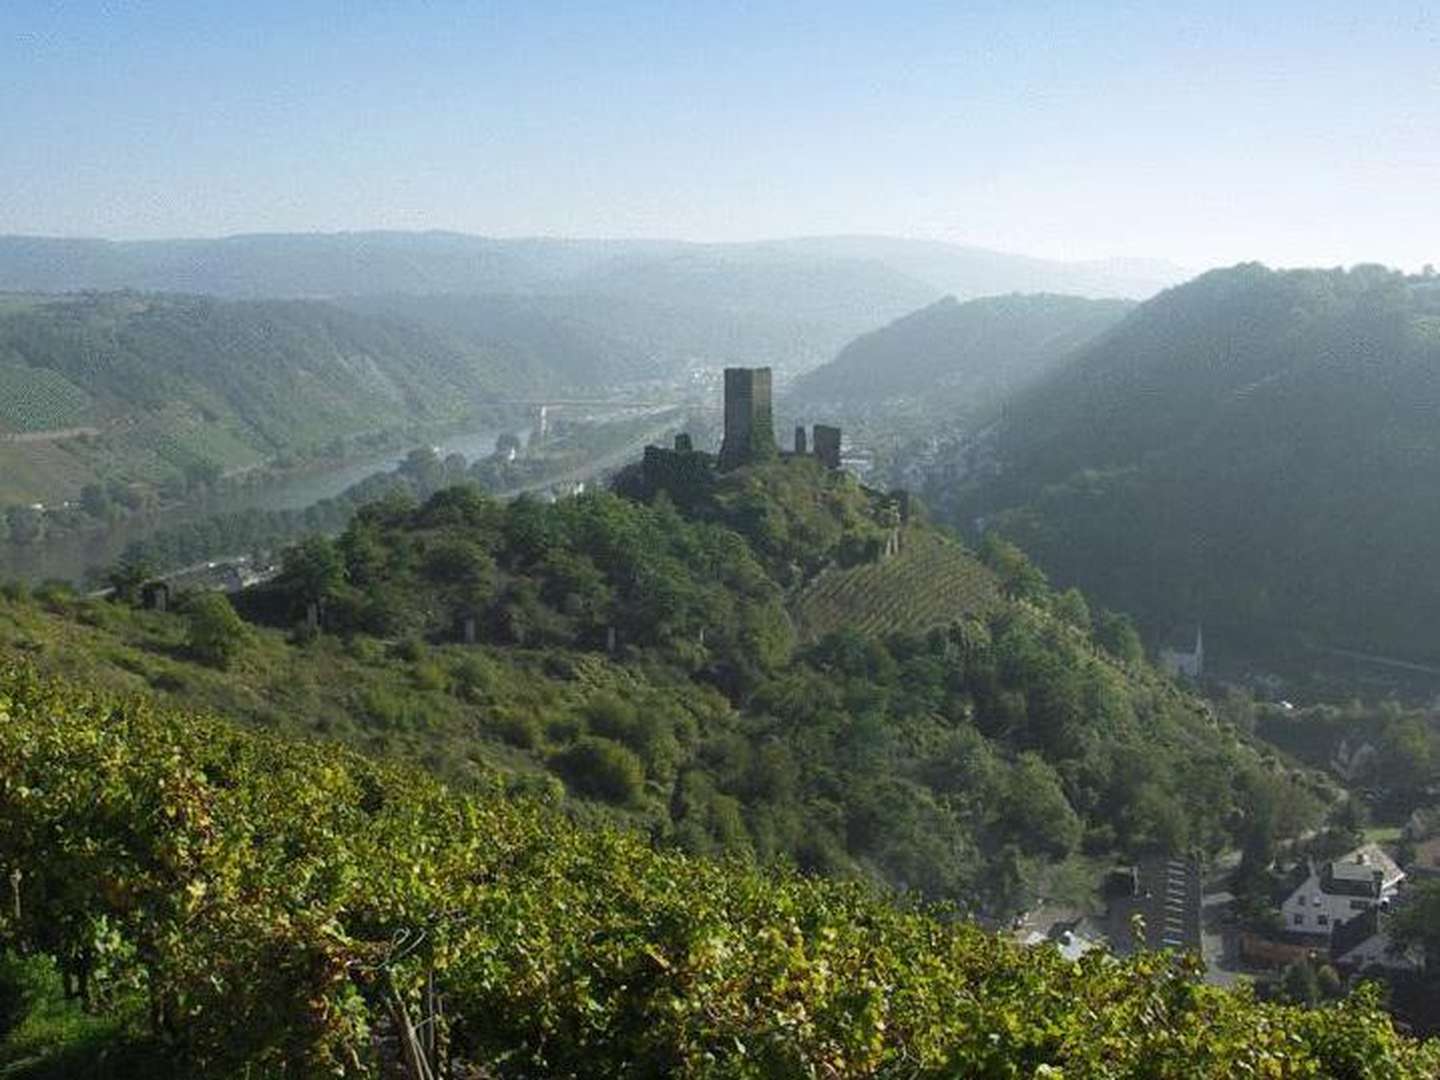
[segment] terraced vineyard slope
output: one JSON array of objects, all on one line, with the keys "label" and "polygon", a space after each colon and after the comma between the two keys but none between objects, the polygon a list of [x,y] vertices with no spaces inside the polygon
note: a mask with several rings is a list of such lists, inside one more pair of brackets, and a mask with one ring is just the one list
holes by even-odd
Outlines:
[{"label": "terraced vineyard slope", "polygon": [[903,531],[901,552],[887,559],[855,566],[828,568],[808,584],[793,602],[790,610],[802,639],[815,640],[846,629],[867,636],[918,635],[968,616],[983,616],[997,608],[1001,595],[994,575],[960,545],[932,529],[908,527]]}]

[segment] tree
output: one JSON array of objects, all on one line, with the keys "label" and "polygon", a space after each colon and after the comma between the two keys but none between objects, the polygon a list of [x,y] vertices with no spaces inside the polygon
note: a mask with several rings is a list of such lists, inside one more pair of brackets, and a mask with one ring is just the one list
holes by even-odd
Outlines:
[{"label": "tree", "polygon": [[1045,576],[1026,556],[1019,547],[992,531],[986,533],[979,549],[981,560],[1000,578],[1002,587],[1007,595],[1015,599],[1037,600],[1045,594],[1047,583]]},{"label": "tree", "polygon": [[608,738],[585,736],[553,759],[554,768],[579,792],[615,804],[634,803],[643,789],[645,775],[643,763],[637,755],[626,747]]},{"label": "tree", "polygon": [[32,506],[17,506],[10,507],[7,513],[10,538],[12,542],[23,544],[35,544],[43,540],[46,534],[46,521],[44,511]]},{"label": "tree", "polygon": [[1084,827],[1065,796],[1060,777],[1054,768],[1036,754],[1028,752],[1020,755],[1008,779],[1003,823],[1025,850],[1063,857],[1076,847]]},{"label": "tree", "polygon": [[1077,588],[1072,587],[1057,595],[1054,606],[1054,613],[1058,618],[1088,632],[1091,625],[1091,614],[1087,603],[1083,595]]},{"label": "tree", "polygon": [[1315,966],[1306,959],[1291,964],[1285,968],[1281,978],[1281,991],[1286,1000],[1294,1004],[1305,1005],[1316,1005],[1321,999],[1321,989]]},{"label": "tree", "polygon": [[215,487],[223,476],[221,466],[208,460],[198,460],[189,463],[185,466],[183,472],[184,482],[187,490],[192,493],[207,491]]},{"label": "tree", "polygon": [[1421,883],[1414,888],[1404,904],[1391,918],[1389,929],[1390,936],[1396,944],[1406,948],[1417,946],[1423,948],[1425,971],[1428,979],[1440,981],[1440,881],[1430,880]]},{"label": "tree", "polygon": [[511,459],[523,450],[523,442],[517,434],[508,431],[500,434],[496,441],[495,456],[504,459]]},{"label": "tree", "polygon": [[284,583],[305,602],[319,601],[339,586],[344,578],[344,562],[335,544],[325,536],[309,536],[288,549],[283,556],[281,577]]},{"label": "tree", "polygon": [[133,604],[138,601],[141,587],[153,575],[153,568],[147,560],[130,555],[126,555],[106,575],[107,583],[114,589],[116,599],[124,603]]},{"label": "tree", "polygon": [[1101,645],[1117,657],[1129,663],[1137,663],[1143,660],[1144,652],[1141,639],[1132,619],[1126,614],[1108,611],[1102,611],[1099,616],[1096,636]]},{"label": "tree", "polygon": [[98,520],[103,520],[108,517],[112,507],[112,503],[106,488],[99,484],[92,483],[84,486],[81,491],[80,504],[85,513]]},{"label": "tree", "polygon": [[186,607],[189,622],[188,647],[196,658],[213,667],[226,669],[250,638],[249,629],[235,611],[228,598],[221,592],[205,592],[191,599]]},{"label": "tree", "polygon": [[444,478],[444,464],[433,449],[427,448],[416,448],[409,453],[398,469],[400,473],[410,479],[423,498],[442,485]]}]

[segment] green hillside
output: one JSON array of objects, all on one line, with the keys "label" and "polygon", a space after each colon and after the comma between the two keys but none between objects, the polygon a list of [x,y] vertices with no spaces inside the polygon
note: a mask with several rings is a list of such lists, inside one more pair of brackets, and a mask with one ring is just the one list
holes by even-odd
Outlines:
[{"label": "green hillside", "polygon": [[1429,565],[1440,514],[1431,493],[1440,482],[1440,444],[1432,408],[1440,395],[1440,292],[1429,282],[1376,268],[1277,272],[1248,265],[1208,274],[1144,304],[1120,325],[1009,405],[988,476],[960,487],[939,486],[927,494],[967,527],[979,514],[1014,538],[1058,580],[1077,583],[1107,604],[1136,613],[1154,633],[1203,620],[1207,642],[1219,656],[1273,658],[1311,646],[1337,647],[1431,663],[1439,657],[1431,617],[1440,599]]},{"label": "green hillside", "polygon": [[[664,845],[900,885],[1000,920],[1058,879],[1083,880],[1099,860],[1154,851],[1220,850],[1260,827],[1293,836],[1318,814],[1317,791],[1151,671],[1108,655],[1080,600],[1052,594],[1017,552],[989,555],[996,572],[917,521],[907,527],[902,555],[883,561],[895,504],[805,460],[734,470],[686,490],[501,503],[467,487],[443,489],[418,506],[401,491],[359,510],[339,540],[310,539],[287,556],[281,577],[236,599],[251,624],[218,663],[200,663],[193,613],[136,613],[123,603],[50,597],[12,604],[0,621],[0,642],[29,653],[41,667],[121,689],[151,688],[189,707],[209,707],[272,729],[338,738],[368,752],[422,762],[449,778],[497,768],[524,784],[561,785],[576,812],[629,823]],[[322,634],[301,626],[310,603],[324,607]]]},{"label": "green hillside", "polygon": [[1051,295],[1010,295],[960,302],[951,296],[851,341],[832,361],[802,376],[789,389],[789,399],[798,405],[827,408],[845,413],[921,412],[953,419],[956,412],[971,417],[994,406],[998,399],[1059,364],[1070,352],[1092,340],[1123,318],[1133,305],[1119,300],[1102,301]]},{"label": "green hillside", "polygon": [[480,400],[539,383],[539,376],[510,366],[476,346],[462,346],[401,322],[366,317],[315,302],[224,302],[206,298],[121,293],[52,298],[0,313],[0,502],[74,498],[86,480],[161,483],[196,467],[226,470],[251,466],[279,454],[314,452],[337,438],[461,418]]},{"label": "green hillside", "polygon": [[[502,797],[490,784],[465,795],[418,774],[326,747],[245,733],[221,721],[44,681],[9,666],[0,675],[0,865],[10,868],[16,899],[0,922],[0,979],[7,991],[0,1063],[63,1075],[576,1075],[853,1076],[882,1074],[1221,1077],[1252,1074],[1419,1078],[1440,1068],[1440,1049],[1400,1038],[1370,993],[1318,1011],[1258,1004],[1246,995],[1197,986],[1190,961],[1152,954],[1122,963],[1096,953],[1075,964],[1051,949],[1027,950],[924,911],[904,910],[861,888],[656,852],[634,833],[580,827],[539,803]],[[81,1000],[62,1000],[62,977]]]}]

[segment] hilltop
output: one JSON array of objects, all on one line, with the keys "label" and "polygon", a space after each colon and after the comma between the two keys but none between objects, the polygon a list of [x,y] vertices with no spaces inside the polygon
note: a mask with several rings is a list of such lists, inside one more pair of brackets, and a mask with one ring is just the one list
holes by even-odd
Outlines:
[{"label": "hilltop", "polygon": [[1077,583],[1107,604],[1135,612],[1152,631],[1203,620],[1208,645],[1237,657],[1273,658],[1308,646],[1343,648],[1434,664],[1431,615],[1440,601],[1427,556],[1440,523],[1432,493],[1440,482],[1440,447],[1432,406],[1440,397],[1440,286],[1373,266],[1346,271],[1274,271],[1252,264],[1210,273],[1156,297],[1008,404],[1004,422],[987,451],[991,467],[959,484],[947,480],[934,493],[959,522],[984,519],[1014,538],[1060,581]]}]

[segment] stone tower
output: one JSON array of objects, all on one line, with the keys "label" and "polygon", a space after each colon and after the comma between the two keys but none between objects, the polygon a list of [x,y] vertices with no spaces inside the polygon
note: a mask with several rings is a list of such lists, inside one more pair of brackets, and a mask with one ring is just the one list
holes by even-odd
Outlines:
[{"label": "stone tower", "polygon": [[812,446],[814,455],[829,469],[838,470],[841,465],[841,428],[817,424],[813,428]]},{"label": "stone tower", "polygon": [[726,368],[724,374],[724,434],[719,457],[719,468],[729,469],[773,458],[777,453],[773,429],[771,368]]}]

